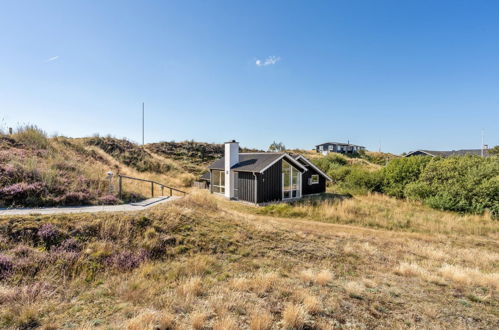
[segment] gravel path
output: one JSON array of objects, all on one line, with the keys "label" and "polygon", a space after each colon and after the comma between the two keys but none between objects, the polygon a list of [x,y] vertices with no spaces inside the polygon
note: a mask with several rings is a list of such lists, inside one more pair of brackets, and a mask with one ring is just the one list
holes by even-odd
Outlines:
[{"label": "gravel path", "polygon": [[173,201],[182,197],[177,196],[170,197],[161,197],[148,199],[141,202],[128,204],[118,205],[85,206],[69,207],[38,208],[0,209],[0,216],[15,215],[45,214],[83,213],[112,212],[121,212],[140,211],[159,204],[172,201]]}]

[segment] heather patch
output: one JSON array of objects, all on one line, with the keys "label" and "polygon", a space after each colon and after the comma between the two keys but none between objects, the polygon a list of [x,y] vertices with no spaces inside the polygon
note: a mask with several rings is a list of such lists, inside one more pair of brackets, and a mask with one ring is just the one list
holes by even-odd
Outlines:
[{"label": "heather patch", "polygon": [[2,276],[6,276],[11,272],[13,268],[13,264],[12,257],[9,256],[4,254],[0,254],[0,275]]},{"label": "heather patch", "polygon": [[149,256],[147,251],[143,249],[135,252],[129,251],[121,251],[114,254],[110,256],[105,259],[104,264],[109,267],[115,268],[119,270],[128,271],[136,268],[140,266],[143,262],[147,260]]},{"label": "heather patch", "polygon": [[50,224],[45,224],[41,226],[38,230],[37,235],[40,239],[45,245],[46,248],[49,249],[54,245],[56,245],[62,238],[62,233],[54,225],[49,223]]}]

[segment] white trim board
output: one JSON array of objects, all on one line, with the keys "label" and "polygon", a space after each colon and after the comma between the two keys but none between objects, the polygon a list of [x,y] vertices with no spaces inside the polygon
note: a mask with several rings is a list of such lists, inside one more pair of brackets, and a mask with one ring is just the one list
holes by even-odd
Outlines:
[{"label": "white trim board", "polygon": [[293,157],[286,153],[284,153],[284,154],[272,162],[260,171],[259,173],[263,173],[265,171],[280,160],[284,158],[285,157],[291,161],[294,165],[298,165],[302,170],[307,171],[306,167],[305,167],[301,164],[295,159]]}]

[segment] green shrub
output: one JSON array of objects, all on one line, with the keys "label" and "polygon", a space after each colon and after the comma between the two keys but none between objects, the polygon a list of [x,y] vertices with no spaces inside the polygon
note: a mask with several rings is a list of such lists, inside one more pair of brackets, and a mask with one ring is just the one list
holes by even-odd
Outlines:
[{"label": "green shrub", "polygon": [[380,192],[382,187],[383,179],[381,175],[381,171],[371,171],[361,168],[357,167],[353,167],[350,172],[345,178],[345,182],[348,187],[358,187],[363,190],[367,192]]},{"label": "green shrub", "polygon": [[326,156],[318,159],[314,160],[315,165],[319,167],[322,171],[326,172],[326,173],[333,169],[337,168],[341,166],[344,166],[348,164],[348,160],[343,156],[338,154],[332,153],[331,153]]},{"label": "green shrub", "polygon": [[499,217],[499,159],[495,157],[485,158],[474,156],[463,157],[435,158],[430,161],[420,174],[418,180],[407,185],[404,192],[404,196],[413,199],[422,201],[432,207],[444,210],[473,213],[481,213],[488,208],[494,217]]},{"label": "green shrub", "polygon": [[418,180],[419,176],[431,159],[431,157],[425,156],[417,156],[415,157],[399,158],[391,160],[388,164],[382,171],[383,182],[382,191],[387,194],[394,197],[401,198],[405,197],[404,194],[405,187],[410,183]]}]

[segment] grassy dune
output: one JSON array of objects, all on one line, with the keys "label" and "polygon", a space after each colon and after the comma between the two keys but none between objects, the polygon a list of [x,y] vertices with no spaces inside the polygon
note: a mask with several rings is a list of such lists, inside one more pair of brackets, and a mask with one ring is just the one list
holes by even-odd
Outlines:
[{"label": "grassy dune", "polygon": [[[189,187],[197,174],[203,170],[203,164],[194,164],[187,167],[184,162],[168,158],[125,140],[97,137],[76,139],[61,137],[48,138],[43,131],[33,126],[20,127],[13,135],[0,134],[0,207],[106,204],[121,202],[109,192],[110,183],[107,179],[107,172],[111,171],[116,174],[121,174],[158,181],[164,184],[179,188]],[[151,186],[143,182],[124,180],[124,201],[149,197],[151,193]],[[116,175],[111,183],[116,193],[118,183]],[[157,196],[160,192],[159,187],[155,192]]]},{"label": "grassy dune", "polygon": [[[443,226],[432,227],[424,224],[437,219],[448,225],[457,219],[449,213],[430,210],[422,206],[371,196],[346,200],[340,203],[298,206],[299,215],[261,214],[263,209],[230,202],[198,191],[184,199],[135,214],[119,214],[39,216],[0,218],[0,328],[27,328],[40,326],[46,328],[208,329],[290,329],[373,328],[496,328],[499,324],[499,269],[498,223],[483,217],[472,220],[477,230],[472,231],[458,224],[449,231]],[[414,215],[409,223],[403,215],[411,210]],[[405,224],[400,227],[386,225],[398,221]],[[415,221],[421,214],[425,220]]]}]

